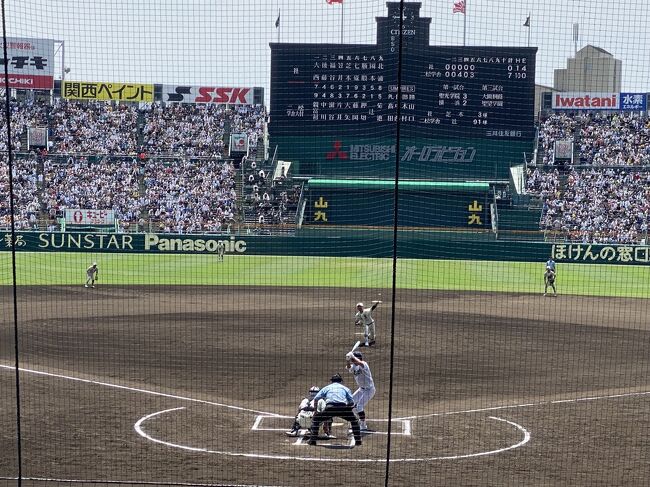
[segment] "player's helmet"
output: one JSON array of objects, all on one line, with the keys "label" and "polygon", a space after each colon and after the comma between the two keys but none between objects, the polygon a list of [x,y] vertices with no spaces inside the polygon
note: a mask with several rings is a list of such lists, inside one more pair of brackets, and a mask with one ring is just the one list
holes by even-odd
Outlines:
[{"label": "player's helmet", "polygon": [[357,359],[362,360],[363,360],[363,356],[361,352],[355,351],[353,354]]},{"label": "player's helmet", "polygon": [[312,386],[309,390],[309,397],[313,399],[317,394],[320,390],[319,387],[315,386]]},{"label": "player's helmet", "polygon": [[549,270],[551,269],[551,266],[546,266],[546,269]]},{"label": "player's helmet", "polygon": [[331,378],[331,382],[337,382],[339,383],[343,381],[343,380],[340,374],[339,373],[335,373]]}]

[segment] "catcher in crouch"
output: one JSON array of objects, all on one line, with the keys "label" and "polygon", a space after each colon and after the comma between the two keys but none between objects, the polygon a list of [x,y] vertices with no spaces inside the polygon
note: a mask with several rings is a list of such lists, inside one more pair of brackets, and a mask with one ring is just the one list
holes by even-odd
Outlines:
[{"label": "catcher in crouch", "polygon": [[[313,416],[316,411],[316,404],[314,399],[320,390],[318,386],[312,386],[307,396],[303,398],[298,408],[291,430],[285,432],[286,436],[295,437],[299,436],[301,429],[309,430],[311,426]],[[322,423],[323,434],[329,439],[333,438],[331,435],[332,420]]]}]

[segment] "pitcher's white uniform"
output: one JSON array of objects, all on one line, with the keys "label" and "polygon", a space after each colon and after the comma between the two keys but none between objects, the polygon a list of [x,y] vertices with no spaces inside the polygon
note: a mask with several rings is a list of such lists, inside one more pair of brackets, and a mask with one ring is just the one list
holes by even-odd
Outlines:
[{"label": "pitcher's white uniform", "polygon": [[373,345],[375,341],[375,322],[372,313],[381,301],[375,301],[371,308],[365,308],[362,303],[358,303],[356,307],[357,311],[355,315],[355,323],[363,325],[365,329],[364,331],[365,343],[366,346]]},{"label": "pitcher's white uniform", "polygon": [[361,362],[361,365],[352,364],[349,370],[354,375],[355,381],[359,387],[353,394],[356,410],[360,413],[364,411],[366,405],[372,398],[375,395],[376,391],[370,368],[366,362]]}]

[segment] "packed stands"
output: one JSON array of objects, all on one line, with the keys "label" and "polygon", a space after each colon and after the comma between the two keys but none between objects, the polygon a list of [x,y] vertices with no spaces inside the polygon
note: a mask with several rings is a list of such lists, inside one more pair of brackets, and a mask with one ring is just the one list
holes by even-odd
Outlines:
[{"label": "packed stands", "polygon": [[647,237],[648,226],[650,221],[650,172],[638,169],[609,167],[573,170],[565,177],[561,178],[556,170],[545,173],[537,169],[531,172],[527,184],[529,192],[540,196],[544,204],[540,223],[540,228],[560,233],[567,240],[595,243],[638,243]]},{"label": "packed stands", "polygon": [[[13,172],[14,217],[17,230],[35,228],[41,205],[38,198],[38,177],[37,170],[38,164],[34,157],[14,161]],[[0,163],[0,194],[4,195],[0,200],[0,227],[7,227],[11,225],[9,197],[10,193],[9,182],[8,162],[5,155]]]},{"label": "packed stands", "polygon": [[650,119],[633,113],[623,115],[619,113],[581,114],[573,115],[562,113],[550,114],[540,125],[539,136],[539,153],[538,162],[544,164],[553,164],[554,141],[565,139],[573,139],[577,150],[578,158],[574,164],[606,166],[637,166],[650,164]]},{"label": "packed stands", "polygon": [[136,154],[138,149],[137,142],[138,138],[136,130],[137,126],[138,110],[137,106],[125,104],[114,104],[102,102],[86,102],[82,103],[61,99],[57,99],[50,109],[49,118],[50,139],[52,144],[48,152],[55,153],[94,154]]},{"label": "packed stands", "polygon": [[146,121],[143,131],[143,150],[150,154],[170,154],[190,156],[203,156],[216,157],[222,155],[225,146],[224,133],[246,133],[249,137],[249,146],[254,150],[262,134],[266,118],[264,106],[238,106],[228,109],[223,105],[167,104],[155,103],[143,108]]},{"label": "packed stands", "polygon": [[235,169],[231,161],[209,160],[194,162],[186,160],[178,160],[171,162],[162,162],[154,160],[147,163],[144,168],[145,206],[148,221],[155,222],[158,231],[180,233],[207,232],[211,233],[224,231],[233,223],[236,214]]},{"label": "packed stands", "polygon": [[[46,127],[48,123],[48,118],[49,106],[41,102],[27,101],[18,102],[14,100],[10,105],[11,114],[12,146],[14,151],[19,152],[27,148],[23,147],[22,138],[26,131],[27,127]],[[3,115],[0,119],[0,152],[4,152],[8,151],[6,119]]]}]

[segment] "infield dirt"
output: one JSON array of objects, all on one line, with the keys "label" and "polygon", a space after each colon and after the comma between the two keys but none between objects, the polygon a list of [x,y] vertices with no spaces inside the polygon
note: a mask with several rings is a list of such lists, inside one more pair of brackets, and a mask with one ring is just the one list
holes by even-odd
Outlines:
[{"label": "infield dirt", "polygon": [[[562,296],[554,299],[535,295],[398,290],[395,310],[390,305],[390,290],[324,288],[148,286],[86,288],[82,287],[18,287],[20,384],[22,471],[23,477],[82,480],[303,486],[308,484],[373,486],[384,484],[390,385],[391,325],[394,310],[393,418],[409,418],[410,435],[404,434],[405,421],[392,422],[390,485],[642,485],[650,481],[650,372],[648,300]],[[345,355],[362,331],[354,325],[355,303],[383,299],[376,313],[378,346],[361,349],[373,372],[378,391],[366,410],[376,434],[366,435],[362,448],[332,448],[347,445],[344,425],[336,427],[339,439],[312,447],[294,444],[296,440],[283,435],[300,400],[311,385],[324,386],[333,372],[345,373]],[[17,476],[13,308],[11,288],[0,288],[0,452],[0,478]],[[134,426],[140,419],[142,431],[160,444],[137,433]],[[344,375],[346,384],[355,390],[351,375]],[[252,429],[259,415],[259,429]]]}]

